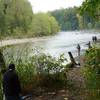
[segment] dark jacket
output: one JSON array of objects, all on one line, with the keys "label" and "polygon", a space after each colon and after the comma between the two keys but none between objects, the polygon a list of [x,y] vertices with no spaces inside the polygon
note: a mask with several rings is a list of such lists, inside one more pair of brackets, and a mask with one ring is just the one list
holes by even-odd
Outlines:
[{"label": "dark jacket", "polygon": [[21,89],[19,81],[18,76],[14,70],[10,70],[10,69],[4,74],[3,79],[3,91],[6,96],[13,96],[18,95],[21,91]]}]

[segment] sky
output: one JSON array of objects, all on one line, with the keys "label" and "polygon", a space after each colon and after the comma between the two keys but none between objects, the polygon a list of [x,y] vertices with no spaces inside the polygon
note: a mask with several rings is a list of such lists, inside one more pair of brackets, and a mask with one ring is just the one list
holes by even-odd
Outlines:
[{"label": "sky", "polygon": [[83,0],[27,0],[31,3],[33,11],[37,13],[38,12],[44,12],[51,11],[62,8],[66,8],[76,6],[80,6],[82,4]]}]

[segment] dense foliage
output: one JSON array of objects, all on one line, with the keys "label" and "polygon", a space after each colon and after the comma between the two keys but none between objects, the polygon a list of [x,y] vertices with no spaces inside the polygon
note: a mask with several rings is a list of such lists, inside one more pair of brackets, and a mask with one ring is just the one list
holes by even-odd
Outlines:
[{"label": "dense foliage", "polygon": [[85,0],[82,4],[82,6],[80,8],[80,12],[81,14],[88,13],[89,14],[96,19],[99,18],[100,18],[100,0]]},{"label": "dense foliage", "polygon": [[57,32],[58,32],[59,29],[58,24],[55,19],[55,18],[48,14],[34,14],[32,10],[32,8],[29,2],[27,1],[29,0],[0,0],[0,36],[7,37],[5,36],[20,37],[26,37],[37,36],[41,36],[53,34]]},{"label": "dense foliage", "polygon": [[57,22],[54,17],[48,14],[42,13],[37,13],[36,15],[35,13],[32,24],[32,29],[33,35],[38,36],[45,36],[52,35],[59,31],[60,28],[59,27]]},{"label": "dense foliage", "polygon": [[87,14],[91,16],[95,21],[95,23],[94,24],[96,29],[100,29],[100,0],[85,0],[82,4],[80,8],[79,9],[81,15],[85,15],[84,14],[86,15]]},{"label": "dense foliage", "polygon": [[56,10],[50,13],[56,18],[56,19],[59,23],[59,25],[60,25],[62,30],[74,30],[78,29],[78,20],[76,14],[76,9],[72,8],[67,8],[69,9],[64,9]]},{"label": "dense foliage", "polygon": [[[0,38],[8,36],[17,37],[26,37],[39,36],[43,36],[52,35],[57,32],[59,31],[59,27],[60,25],[62,31],[63,30],[71,30],[88,29],[96,28],[99,29],[100,27],[100,19],[99,21],[100,13],[100,1],[98,0],[88,0],[84,1],[81,7],[80,6],[80,11],[78,7],[69,8],[56,10],[48,13],[40,13],[34,14],[32,10],[32,8],[28,0],[0,0],[0,36],[1,36]],[[94,17],[89,17],[92,15]],[[99,20],[94,20],[97,19]],[[59,26],[57,25],[59,24]]]},{"label": "dense foliage", "polygon": [[20,32],[21,31],[23,33],[27,33],[30,28],[31,22],[32,20],[33,14],[30,4],[27,0],[20,0],[22,1],[18,0],[0,0],[0,33],[5,34],[10,34],[14,35],[12,34],[16,33],[16,31]]},{"label": "dense foliage", "polygon": [[[57,88],[65,86],[67,83],[67,78],[65,74],[68,69],[67,64],[63,64],[67,62],[67,59],[64,58],[62,54],[60,57],[56,58],[54,58],[49,55],[42,54],[40,53],[30,56],[29,57],[29,52],[28,50],[30,49],[25,48],[21,50],[20,49],[15,51],[10,52],[9,49],[10,51],[9,47],[5,47],[7,48],[3,48],[3,53],[5,60],[6,66],[8,66],[11,62],[15,64],[16,65],[16,69],[20,79],[22,88],[23,90],[23,92],[30,92],[34,90],[35,88],[44,87],[49,87],[51,88],[50,86],[52,85],[52,89],[53,87]],[[34,52],[33,49],[32,51]],[[47,83],[48,81],[48,85]]]},{"label": "dense foliage", "polygon": [[52,16],[53,15],[55,17],[59,24],[61,28],[61,30],[75,30],[84,29],[88,29],[95,28],[95,27],[99,28],[99,24],[98,23],[100,22],[95,22],[94,18],[90,17],[91,16],[87,13],[85,13],[82,15],[79,14],[79,9],[78,11],[79,8],[78,7],[74,7],[74,8],[61,9],[50,12]]},{"label": "dense foliage", "polygon": [[96,48],[92,48],[86,51],[85,58],[85,67],[83,69],[83,73],[86,79],[87,86],[87,90],[88,89],[91,91],[88,91],[92,93],[92,97],[91,95],[92,98],[94,94],[94,97],[99,98],[100,98],[100,90],[99,92],[100,88],[100,48],[98,47],[94,47]]}]

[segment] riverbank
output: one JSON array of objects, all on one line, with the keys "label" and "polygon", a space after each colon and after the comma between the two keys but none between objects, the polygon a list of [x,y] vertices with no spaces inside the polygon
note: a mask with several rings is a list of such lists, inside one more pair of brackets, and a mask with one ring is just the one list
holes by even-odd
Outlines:
[{"label": "riverbank", "polygon": [[[38,87],[32,92],[33,96],[33,100],[97,100],[95,99],[88,99],[90,95],[91,96],[89,93],[90,91],[85,88],[85,79],[81,72],[81,69],[83,68],[83,65],[81,65],[82,67],[78,67],[72,68],[69,70],[68,69],[67,76],[67,82],[65,86],[64,84],[65,88],[61,88],[57,89],[56,88],[52,88],[53,87],[53,84],[51,88],[51,84],[50,86],[49,84],[50,87],[48,88],[43,88],[45,87],[40,88]],[[26,77],[28,75],[30,75],[30,73],[26,73],[25,71],[25,74],[23,74],[25,77],[24,77],[26,81]],[[37,78],[32,81],[34,82],[30,84],[32,85],[36,82],[37,82],[36,80]],[[84,61],[84,56],[81,56],[81,60]],[[78,60],[78,57],[74,58],[77,60]],[[31,66],[27,65],[30,67],[32,66],[31,64]],[[50,82],[46,81],[47,82],[49,83]],[[21,64],[21,66],[20,69],[22,66]],[[29,90],[29,85],[28,88]],[[24,64],[23,66],[25,66]],[[30,70],[30,68],[28,69]],[[28,70],[27,68],[26,70]],[[23,71],[22,69],[21,71]],[[29,82],[28,80],[27,82]],[[57,82],[56,80],[55,82]],[[41,40],[42,42],[42,39]],[[38,43],[38,40],[37,41]],[[84,62],[83,63],[84,65]],[[33,74],[33,71],[32,72]]]},{"label": "riverbank", "polygon": [[[87,87],[87,83],[86,76],[85,78],[83,74],[82,70],[83,72],[83,66],[85,65],[80,65],[82,66],[81,67],[77,67],[73,68],[67,72],[67,80],[69,81],[67,85],[66,83],[66,88],[58,89],[52,89],[52,87],[51,87],[47,89],[40,89],[38,92],[38,90],[34,92],[33,96],[34,100],[99,100],[100,98],[98,97],[96,97],[95,91],[91,90],[90,91]],[[84,55],[83,55],[80,57],[83,62],[83,64],[84,64]],[[75,59],[78,60],[77,56]],[[98,42],[97,44],[95,45],[98,45]],[[100,44],[100,41],[99,43]]]},{"label": "riverbank", "polygon": [[51,86],[48,88],[39,88],[35,90],[34,89],[33,95],[33,99],[36,100],[89,100],[87,99],[89,95],[88,96],[88,92],[85,86],[85,79],[82,74],[81,72],[81,68],[83,67],[76,67],[74,68],[73,68],[67,72],[67,77],[68,83],[62,88],[52,88]]},{"label": "riverbank", "polygon": [[44,36],[46,37],[41,37],[31,38],[17,39],[5,40],[1,40],[0,43],[0,47],[6,46],[9,45],[21,44],[26,43],[38,42],[46,40],[50,40],[48,39],[52,38],[52,36]]}]

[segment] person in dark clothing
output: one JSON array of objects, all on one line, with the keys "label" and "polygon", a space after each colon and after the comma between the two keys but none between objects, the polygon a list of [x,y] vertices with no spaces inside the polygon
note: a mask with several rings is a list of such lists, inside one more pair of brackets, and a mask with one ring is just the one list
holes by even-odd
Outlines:
[{"label": "person in dark clothing", "polygon": [[79,43],[76,48],[77,48],[78,52],[78,65],[80,65],[80,54],[81,48]]},{"label": "person in dark clothing", "polygon": [[17,73],[15,71],[15,65],[14,64],[10,64],[7,71],[5,73],[3,77],[3,91],[5,96],[5,100],[20,100],[20,96],[19,96],[21,92],[20,82],[19,81]]},{"label": "person in dark clothing", "polygon": [[89,49],[92,48],[90,41],[87,43]]},{"label": "person in dark clothing", "polygon": [[77,46],[78,51],[79,50],[81,49],[81,48],[79,44]]}]

